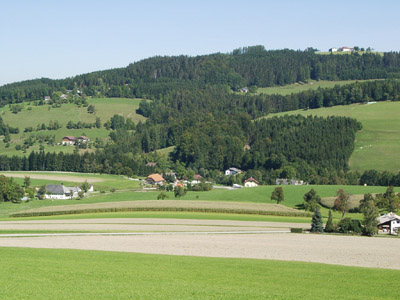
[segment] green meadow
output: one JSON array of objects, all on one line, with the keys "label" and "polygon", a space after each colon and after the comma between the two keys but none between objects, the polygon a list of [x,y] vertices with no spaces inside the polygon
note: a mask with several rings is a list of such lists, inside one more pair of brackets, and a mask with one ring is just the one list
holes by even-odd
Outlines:
[{"label": "green meadow", "polygon": [[313,263],[242,259],[155,255],[113,252],[69,250],[12,248],[1,248],[0,273],[0,294],[2,299],[177,299],[355,299],[396,299],[399,293],[397,280],[390,280],[400,275],[400,271],[392,270],[339,266]]},{"label": "green meadow", "polygon": [[281,86],[258,88],[257,94],[267,94],[269,95],[274,94],[285,95],[289,95],[293,93],[298,93],[303,92],[309,90],[316,90],[319,88],[332,88],[337,85],[344,85],[351,84],[357,82],[363,82],[368,80],[353,80],[335,81],[321,80],[319,81],[311,80],[305,83],[298,83]]},{"label": "green meadow", "polygon": [[400,106],[400,102],[396,102],[387,101],[373,104],[355,104],[343,106],[338,106],[308,110],[300,110],[270,115],[273,116],[278,116],[286,114],[294,115],[296,114],[321,116],[325,117],[333,115],[351,117],[356,119],[362,123],[363,127],[356,135],[355,148],[349,162],[350,168],[361,172],[365,170],[374,169],[382,171],[385,170],[393,172],[399,172],[400,168],[400,133],[400,120],[399,116]]},{"label": "green meadow", "polygon": [[[0,150],[2,154],[9,155],[17,155],[21,156],[26,155],[20,150],[15,150],[15,144],[23,145],[25,139],[32,135],[55,135],[55,139],[56,143],[60,143],[63,136],[79,136],[84,135],[88,137],[93,141],[97,138],[106,139],[110,132],[103,127],[98,128],[67,129],[66,126],[69,121],[76,123],[79,121],[87,123],[94,123],[98,116],[101,120],[102,125],[111,118],[115,113],[131,119],[136,123],[146,120],[143,116],[136,114],[136,110],[139,106],[141,99],[111,98],[95,98],[88,99],[88,103],[95,106],[96,114],[89,114],[86,107],[80,107],[74,104],[62,104],[61,108],[53,108],[49,105],[35,106],[32,102],[20,103],[23,107],[22,111],[17,114],[12,113],[7,105],[0,109],[0,114],[5,123],[13,127],[19,127],[20,133],[16,135],[12,134],[10,147],[6,148],[4,143],[0,143]],[[74,147],[60,145],[50,146],[43,143],[45,151],[71,153],[74,151]],[[57,130],[47,130],[35,131],[38,124],[44,123],[47,126],[51,120],[53,121],[57,120],[62,127]],[[38,151],[41,146],[37,143],[26,151],[29,153],[34,150]],[[23,132],[26,127],[31,127],[35,130],[32,132]]]},{"label": "green meadow", "polygon": [[[59,180],[53,181],[41,179],[31,179],[33,186],[38,186],[49,183],[60,183],[62,179],[64,184],[79,185],[83,178],[88,180],[93,179],[104,180],[93,184],[97,191],[104,189],[108,193],[102,194],[98,193],[80,200],[35,200],[24,203],[0,203],[0,218],[7,218],[9,214],[35,208],[47,206],[54,206],[76,204],[92,204],[104,202],[114,202],[144,200],[156,200],[161,191],[141,191],[140,181],[129,180],[121,176],[111,175],[68,173],[40,172],[11,172],[30,176],[37,175],[68,176],[71,178],[77,178],[75,182],[70,182],[63,180],[61,176]],[[260,203],[275,203],[269,199],[276,186],[260,186],[255,188],[246,188],[230,190],[224,189],[216,189],[206,192],[188,192],[180,198],[175,198],[173,192],[166,192],[169,200],[179,200],[237,202]],[[361,195],[367,193],[383,193],[387,187],[359,186],[319,185],[301,186],[287,185],[289,186],[283,186],[285,199],[281,204],[294,208],[301,208],[303,201],[303,195],[308,192],[311,188],[315,189],[320,197],[334,197],[338,189],[343,189],[348,193],[354,195]],[[307,218],[290,216],[292,217],[279,217],[283,220],[295,222],[304,222]],[[321,210],[324,217],[328,216],[328,209],[322,208]],[[341,213],[334,212],[334,219],[340,219]],[[351,214],[353,218],[362,218],[361,214]],[[22,183],[24,178],[14,178],[17,182]],[[116,192],[112,193],[108,192],[112,188],[117,188]],[[194,218],[189,213],[189,218]]]}]

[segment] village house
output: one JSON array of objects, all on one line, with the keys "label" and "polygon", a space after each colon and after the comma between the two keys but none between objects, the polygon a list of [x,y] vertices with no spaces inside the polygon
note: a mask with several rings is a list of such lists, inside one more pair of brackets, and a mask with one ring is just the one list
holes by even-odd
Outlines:
[{"label": "village house", "polygon": [[275,185],[307,185],[307,183],[302,180],[286,179],[276,179]]},{"label": "village house", "polygon": [[353,48],[347,47],[343,47],[339,49],[339,51],[344,52],[350,52],[354,50]]},{"label": "village house", "polygon": [[156,174],[151,174],[146,178],[145,183],[151,185],[163,185],[164,181],[165,181],[163,177],[159,174],[155,173]]},{"label": "village house", "polygon": [[243,87],[243,89],[242,87],[240,91],[243,93],[248,93],[249,91],[247,87]]},{"label": "village house", "polygon": [[90,141],[91,140],[87,137],[85,136],[81,136],[77,138],[79,144],[80,143],[86,143]]},{"label": "village house", "polygon": [[251,177],[249,178],[248,179],[244,181],[244,186],[247,187],[257,187],[259,184],[259,182],[255,179]]},{"label": "village house", "polygon": [[146,166],[151,167],[156,167],[157,165],[157,163],[155,162],[150,162],[146,163]]},{"label": "village house", "polygon": [[330,48],[329,51],[329,52],[334,53],[332,52],[336,52],[339,50],[337,48],[333,47],[334,48]]},{"label": "village house", "polygon": [[44,101],[48,101],[52,98],[50,96],[44,96]]},{"label": "village house", "polygon": [[76,198],[78,197],[78,193],[81,191],[81,187],[65,187],[64,185],[58,184],[50,184],[46,186],[46,193],[44,196],[45,199],[53,199],[62,200]]},{"label": "village house", "polygon": [[392,212],[385,214],[377,218],[378,222],[378,228],[380,232],[391,234],[397,234],[398,228],[400,228],[400,217]]},{"label": "village house", "polygon": [[62,145],[74,145],[76,141],[76,138],[72,136],[64,136],[62,139]]},{"label": "village house", "polygon": [[242,173],[242,170],[232,167],[230,168],[225,171],[225,175],[228,176],[236,176],[238,174]]}]

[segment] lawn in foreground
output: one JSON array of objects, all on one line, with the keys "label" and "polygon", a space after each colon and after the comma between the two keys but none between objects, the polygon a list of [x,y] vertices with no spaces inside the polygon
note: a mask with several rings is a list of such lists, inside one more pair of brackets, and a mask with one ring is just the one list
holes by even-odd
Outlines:
[{"label": "lawn in foreground", "polygon": [[241,259],[190,257],[95,251],[10,248],[0,248],[1,255],[0,292],[2,299],[215,299],[396,299],[399,295],[397,281],[388,279],[400,276],[400,271],[327,265],[311,263]]}]

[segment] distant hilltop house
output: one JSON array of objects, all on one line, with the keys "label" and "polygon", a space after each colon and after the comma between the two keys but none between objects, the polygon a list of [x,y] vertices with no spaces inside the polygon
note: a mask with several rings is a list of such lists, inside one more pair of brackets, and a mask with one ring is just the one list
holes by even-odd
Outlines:
[{"label": "distant hilltop house", "polygon": [[160,174],[156,173],[155,174],[151,174],[148,176],[147,177],[145,181],[146,184],[155,185],[163,185],[164,181],[165,181],[163,177]]},{"label": "distant hilltop house", "polygon": [[251,177],[249,178],[248,179],[244,181],[244,186],[247,187],[257,187],[259,184],[259,182],[255,179]]},{"label": "distant hilltop house", "polygon": [[303,180],[286,179],[276,179],[275,185],[307,185],[308,183],[303,181]]},{"label": "distant hilltop house", "polygon": [[88,143],[90,140],[88,137],[84,136],[77,137],[77,138],[73,136],[64,136],[62,139],[62,145],[72,145]]},{"label": "distant hilltop house", "polygon": [[397,234],[398,228],[400,228],[400,217],[392,212],[385,214],[377,218],[378,222],[378,229],[382,232],[390,234]]},{"label": "distant hilltop house", "polygon": [[232,176],[230,175],[236,176],[238,174],[242,173],[242,170],[232,167],[230,168],[225,171],[225,175],[228,176]]},{"label": "distant hilltop house", "polygon": [[333,53],[334,52],[350,52],[354,51],[354,48],[346,47],[344,46],[340,48],[336,48],[334,47],[329,49],[329,52]]},{"label": "distant hilltop house", "polygon": [[64,185],[58,184],[50,184],[46,186],[46,193],[44,196],[45,199],[53,199],[62,200],[76,198],[78,197],[78,193],[81,191],[80,187],[65,187]]},{"label": "distant hilltop house", "polygon": [[239,90],[243,93],[248,93],[249,91],[250,90],[246,87],[244,87]]}]

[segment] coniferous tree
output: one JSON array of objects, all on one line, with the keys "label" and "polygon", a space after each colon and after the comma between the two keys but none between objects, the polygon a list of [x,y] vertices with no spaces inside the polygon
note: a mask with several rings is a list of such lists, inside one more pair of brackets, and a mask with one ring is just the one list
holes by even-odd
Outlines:
[{"label": "coniferous tree", "polygon": [[[378,233],[378,227],[377,229],[378,222],[377,217],[378,219],[379,213],[378,208],[375,206],[374,201],[369,199],[364,204],[362,208],[362,212],[364,216],[363,225],[363,234],[369,236],[370,236],[374,235]],[[364,198],[366,198],[366,195],[364,195]]]},{"label": "coniferous tree", "polygon": [[311,228],[310,232],[315,233],[321,233],[324,231],[323,227],[323,223],[322,216],[320,212],[319,207],[317,207],[312,218]]},{"label": "coniferous tree", "polygon": [[330,209],[329,212],[329,213],[327,222],[325,228],[324,232],[328,232],[330,233],[335,231],[335,229],[333,223],[332,213]]}]

